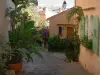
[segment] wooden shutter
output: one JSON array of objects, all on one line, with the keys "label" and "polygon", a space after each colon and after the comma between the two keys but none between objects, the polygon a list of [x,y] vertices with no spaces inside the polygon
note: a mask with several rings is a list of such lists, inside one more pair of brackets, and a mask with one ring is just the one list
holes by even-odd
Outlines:
[{"label": "wooden shutter", "polygon": [[85,35],[88,36],[88,16],[86,16],[85,19]]},{"label": "wooden shutter", "polygon": [[80,39],[84,38],[85,32],[85,18],[83,16],[82,19],[80,22]]},{"label": "wooden shutter", "polygon": [[91,15],[90,18],[90,39],[92,39],[93,35],[93,26],[94,25],[93,21],[94,23],[93,19],[93,15]]},{"label": "wooden shutter", "polygon": [[95,16],[93,18],[93,50],[97,55],[99,52],[99,17]]}]

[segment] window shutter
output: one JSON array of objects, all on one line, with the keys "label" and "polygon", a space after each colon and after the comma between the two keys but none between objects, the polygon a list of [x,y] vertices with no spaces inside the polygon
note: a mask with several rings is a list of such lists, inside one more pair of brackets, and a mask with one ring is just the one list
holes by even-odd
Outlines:
[{"label": "window shutter", "polygon": [[84,38],[85,32],[85,18],[83,16],[82,19],[80,22],[80,39]]},{"label": "window shutter", "polygon": [[85,35],[88,36],[88,16],[86,16],[85,19]]},{"label": "window shutter", "polygon": [[93,50],[97,55],[99,52],[99,17],[95,16],[93,18]]}]

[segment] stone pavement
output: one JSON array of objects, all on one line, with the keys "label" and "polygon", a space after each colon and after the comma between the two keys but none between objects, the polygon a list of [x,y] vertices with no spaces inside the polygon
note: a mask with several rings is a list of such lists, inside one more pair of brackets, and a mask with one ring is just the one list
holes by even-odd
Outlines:
[{"label": "stone pavement", "polygon": [[63,53],[52,53],[45,51],[46,52],[41,52],[43,56],[43,59],[41,59],[41,58],[37,56],[33,56],[34,62],[27,62],[29,63],[25,62],[23,63],[23,67],[20,74],[18,75],[92,75],[86,71],[82,68],[80,64],[76,63],[68,63],[64,62],[65,57]]}]

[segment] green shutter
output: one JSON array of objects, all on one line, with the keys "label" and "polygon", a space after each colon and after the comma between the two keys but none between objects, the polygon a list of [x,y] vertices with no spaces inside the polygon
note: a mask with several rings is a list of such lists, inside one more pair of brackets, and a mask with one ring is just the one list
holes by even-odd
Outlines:
[{"label": "green shutter", "polygon": [[84,38],[85,32],[85,18],[83,16],[82,19],[80,22],[80,39]]},{"label": "green shutter", "polygon": [[90,18],[90,36],[91,40],[93,36],[93,21],[94,23],[93,19],[93,15],[91,15]]},{"label": "green shutter", "polygon": [[94,16],[93,19],[93,50],[97,55],[99,52],[99,18],[96,16]]},{"label": "green shutter", "polygon": [[85,19],[85,35],[88,35],[88,16],[86,16]]}]

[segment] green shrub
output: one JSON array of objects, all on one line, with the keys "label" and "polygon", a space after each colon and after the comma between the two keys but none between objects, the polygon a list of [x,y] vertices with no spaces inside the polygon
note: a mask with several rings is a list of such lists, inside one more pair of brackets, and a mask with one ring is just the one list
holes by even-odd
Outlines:
[{"label": "green shrub", "polygon": [[58,52],[65,52],[66,58],[70,61],[78,61],[79,49],[80,51],[79,47],[80,49],[80,41],[78,37],[79,36],[74,36],[69,38],[63,39],[62,40],[59,36],[55,35],[57,36],[50,37],[48,42],[48,46],[49,50],[48,48],[49,51]]},{"label": "green shrub", "polygon": [[8,44],[0,44],[0,75],[8,75],[8,68],[7,64],[6,64],[9,59],[11,59],[10,55],[11,57],[11,51],[12,53],[11,49]]},{"label": "green shrub", "polygon": [[58,52],[63,52],[64,50],[64,41],[60,38],[61,37],[57,35],[55,36],[49,37],[48,42],[48,49],[49,51]]},{"label": "green shrub", "polygon": [[66,41],[66,45],[65,54],[68,59],[70,62],[73,61],[78,61],[79,52],[80,48],[79,50],[80,46],[80,39],[79,41],[78,37],[70,37],[72,38],[67,38]]},{"label": "green shrub", "polygon": [[40,35],[36,33],[35,35],[36,29],[34,25],[34,21],[28,21],[24,24],[22,24],[17,27],[17,28],[12,31],[9,31],[9,44],[13,52],[12,55],[13,53],[12,59],[7,62],[10,63],[17,63],[22,62],[23,59],[26,59],[27,61],[32,60],[33,61],[32,55],[30,54],[34,53],[42,57],[42,56],[38,50],[37,47],[39,48],[37,42],[37,40],[41,41]]},{"label": "green shrub", "polygon": [[88,39],[88,36],[85,36],[81,41],[82,45],[89,49],[92,49],[92,39]]}]

